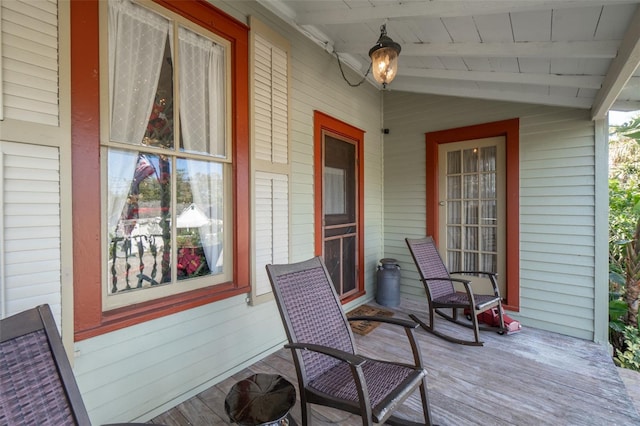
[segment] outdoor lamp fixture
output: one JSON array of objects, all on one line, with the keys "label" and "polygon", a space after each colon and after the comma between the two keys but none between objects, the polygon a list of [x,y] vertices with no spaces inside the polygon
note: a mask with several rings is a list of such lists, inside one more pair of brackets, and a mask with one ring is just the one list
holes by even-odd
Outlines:
[{"label": "outdoor lamp fixture", "polygon": [[387,36],[386,23],[380,27],[381,33],[379,38],[375,45],[369,50],[369,54],[372,63],[371,67],[374,79],[385,88],[395,77],[397,73],[398,56],[399,56],[401,49],[400,45]]},{"label": "outdoor lamp fixture", "polygon": [[348,81],[344,73],[338,52],[334,52],[338,60],[339,67],[344,80],[352,87],[356,87],[362,84],[371,70],[375,80],[382,85],[383,89],[394,79],[397,73],[398,56],[401,50],[401,46],[395,42],[387,35],[386,24],[383,24],[380,28],[381,33],[379,38],[375,45],[369,51],[371,62],[367,71],[360,82],[354,84]]}]

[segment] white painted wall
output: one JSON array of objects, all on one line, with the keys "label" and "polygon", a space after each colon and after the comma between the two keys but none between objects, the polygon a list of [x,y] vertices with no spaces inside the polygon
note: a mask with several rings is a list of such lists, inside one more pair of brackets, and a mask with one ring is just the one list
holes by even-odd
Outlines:
[{"label": "white painted wall", "polygon": [[404,297],[424,298],[424,292],[404,241],[404,237],[420,237],[426,234],[425,179],[425,132],[440,130],[520,117],[520,312],[512,315],[522,321],[524,326],[535,327],[591,340],[603,340],[601,325],[607,321],[599,307],[604,302],[601,289],[608,286],[606,264],[596,260],[596,241],[606,241],[606,212],[595,208],[597,189],[595,178],[597,167],[606,167],[606,150],[599,148],[607,143],[602,136],[596,138],[595,123],[590,120],[589,111],[563,108],[438,96],[418,95],[392,91],[385,94],[384,105],[385,116],[384,127],[391,130],[385,138],[384,171],[385,175],[384,202],[385,256],[399,259],[402,273],[401,290]]}]

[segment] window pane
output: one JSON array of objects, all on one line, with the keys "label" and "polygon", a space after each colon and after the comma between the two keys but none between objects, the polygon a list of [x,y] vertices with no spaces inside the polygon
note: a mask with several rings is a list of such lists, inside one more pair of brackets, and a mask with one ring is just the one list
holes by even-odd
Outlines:
[{"label": "window pane", "polygon": [[474,252],[465,252],[464,255],[464,265],[463,269],[467,271],[477,271],[478,269],[478,253]]},{"label": "window pane", "polygon": [[480,188],[480,198],[496,198],[496,173],[489,173],[487,174],[481,174],[480,177],[481,181]]},{"label": "window pane", "polygon": [[474,200],[464,202],[465,208],[465,224],[478,224],[478,202]]},{"label": "window pane", "polygon": [[480,171],[496,171],[496,162],[497,148],[498,147],[494,146],[487,147],[481,148],[480,155]]},{"label": "window pane", "polygon": [[464,249],[467,250],[474,250],[474,251],[478,250],[478,227],[465,227],[465,238]]},{"label": "window pane", "polygon": [[461,154],[460,151],[452,151],[447,154],[447,174],[461,174],[461,163],[460,158]]},{"label": "window pane", "polygon": [[171,163],[166,157],[109,149],[108,154],[108,178],[109,186],[107,196],[109,224],[108,235],[108,267],[110,279],[109,293],[146,288],[171,281]]},{"label": "window pane", "polygon": [[478,177],[477,173],[472,175],[468,175],[464,176],[464,198],[478,198]]},{"label": "window pane", "polygon": [[176,218],[177,246],[177,279],[192,278],[207,275],[222,273],[224,268],[223,253],[224,187],[223,164],[204,161],[177,159],[176,184],[177,185],[176,196],[178,211]]},{"label": "window pane", "polygon": [[461,242],[462,238],[461,233],[461,226],[447,226],[447,247],[450,249],[461,249],[462,244]]},{"label": "window pane", "polygon": [[497,252],[497,227],[482,227],[482,250],[490,252]]},{"label": "window pane", "polygon": [[491,272],[496,273],[497,269],[497,254],[483,254],[482,257],[482,261],[481,270],[485,272]]},{"label": "window pane", "polygon": [[478,151],[477,147],[472,149],[468,149],[464,150],[464,173],[477,172],[478,166]]},{"label": "window pane", "polygon": [[447,252],[447,269],[450,271],[459,271],[463,269],[461,266],[461,252],[459,251],[450,250],[448,251]]},{"label": "window pane", "polygon": [[481,224],[486,225],[497,225],[497,204],[496,200],[482,200],[481,203]]},{"label": "window pane", "polygon": [[461,202],[457,201],[451,202],[451,201],[447,203],[448,208],[447,209],[447,224],[462,224],[461,207]]},{"label": "window pane", "polygon": [[461,199],[461,176],[447,176],[447,199]]},{"label": "window pane", "polygon": [[208,38],[180,26],[179,30],[180,64],[180,86],[181,106],[180,110],[181,128],[181,147],[183,151],[192,153],[209,154],[222,158],[227,157],[226,146],[225,109],[226,105],[225,94],[225,53],[224,48]]},{"label": "window pane", "polygon": [[171,54],[168,41],[165,45],[164,58],[161,64],[161,70],[156,93],[143,140],[143,145],[165,148],[174,148],[174,142],[173,80],[173,71]]}]

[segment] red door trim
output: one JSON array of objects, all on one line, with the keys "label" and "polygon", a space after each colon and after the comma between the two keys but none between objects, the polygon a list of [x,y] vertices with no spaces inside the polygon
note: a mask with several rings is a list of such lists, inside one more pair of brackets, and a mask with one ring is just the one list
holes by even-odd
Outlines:
[{"label": "red door trim", "polygon": [[343,304],[360,297],[365,294],[364,285],[364,235],[363,231],[364,221],[364,131],[319,111],[314,111],[314,229],[315,233],[314,246],[316,256],[322,256],[323,250],[323,229],[322,225],[323,217],[322,199],[323,189],[323,167],[322,134],[325,131],[337,134],[355,142],[358,159],[357,194],[357,206],[358,210],[357,217],[358,224],[357,233],[357,245],[358,291],[341,300]]},{"label": "red door trim", "polygon": [[506,275],[507,291],[505,308],[514,311],[519,311],[519,186],[519,118],[439,131],[426,133],[426,186],[427,190],[426,199],[426,224],[427,234],[433,236],[435,241],[439,242],[438,227],[438,148],[440,144],[500,136],[504,136],[506,141],[506,252]]}]

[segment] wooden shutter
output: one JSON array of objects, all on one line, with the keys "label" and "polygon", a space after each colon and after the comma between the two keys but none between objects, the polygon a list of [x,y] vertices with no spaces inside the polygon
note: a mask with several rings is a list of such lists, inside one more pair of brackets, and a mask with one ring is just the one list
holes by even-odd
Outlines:
[{"label": "wooden shutter", "polygon": [[254,284],[254,292],[257,297],[272,292],[264,265],[272,263],[288,263],[289,258],[288,239],[289,219],[288,221],[289,190],[288,175],[269,173],[256,171],[255,180],[255,265],[263,267],[256,269]]},{"label": "wooden shutter", "polygon": [[61,301],[61,246],[60,183],[59,152],[57,148],[5,142],[0,141],[0,206],[3,212],[0,222],[0,268],[2,315],[7,316],[30,308],[36,305],[46,303],[50,304],[59,325],[60,323]]},{"label": "wooden shutter", "polygon": [[272,298],[271,289],[265,269],[265,264],[289,262],[289,185],[290,179],[289,156],[289,45],[284,39],[258,21],[252,18],[250,22],[252,34],[252,99],[253,205],[252,214],[253,236],[253,258],[251,303],[255,304]]},{"label": "wooden shutter", "polygon": [[59,125],[58,56],[58,25],[57,2],[13,0],[0,2],[0,61],[2,84],[0,119],[12,119],[55,126]]}]

